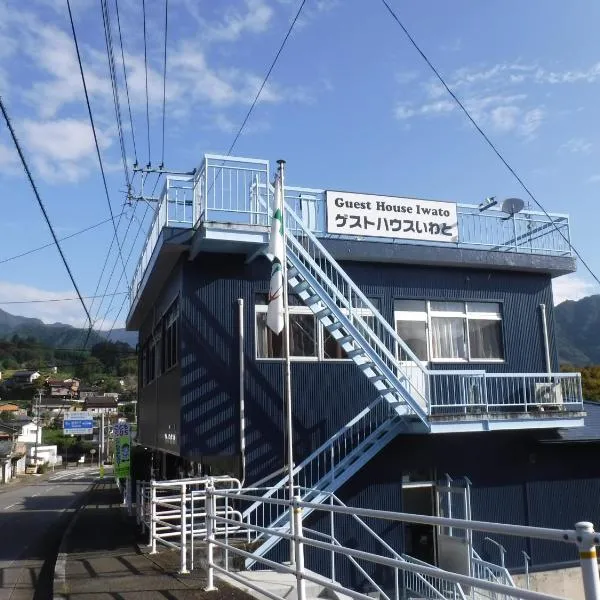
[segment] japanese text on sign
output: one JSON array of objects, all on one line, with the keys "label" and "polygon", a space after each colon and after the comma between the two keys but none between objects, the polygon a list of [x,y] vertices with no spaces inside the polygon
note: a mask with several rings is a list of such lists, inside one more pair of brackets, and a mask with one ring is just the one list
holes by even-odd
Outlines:
[{"label": "japanese text on sign", "polygon": [[456,205],[453,203],[350,193],[344,192],[326,191],[327,213],[327,233],[337,234],[444,242],[458,242],[458,233]]}]

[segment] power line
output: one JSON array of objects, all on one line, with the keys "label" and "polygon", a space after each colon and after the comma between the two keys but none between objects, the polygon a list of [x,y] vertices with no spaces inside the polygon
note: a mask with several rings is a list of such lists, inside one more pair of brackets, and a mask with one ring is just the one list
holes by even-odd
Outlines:
[{"label": "power line", "polygon": [[164,57],[163,80],[163,104],[162,127],[162,155],[160,168],[162,169],[164,165],[165,143],[165,131],[166,109],[166,84],[167,62],[167,48],[168,26],[168,0],[165,0],[165,20],[164,51]]},{"label": "power line", "polygon": [[248,111],[227,153],[228,157],[231,154],[249,119],[267,82],[284,48],[301,13],[306,2],[306,0],[302,0],[302,1],[276,54],[266,74]]},{"label": "power line", "polygon": [[[38,247],[19,254],[0,260],[0,264],[15,260],[53,246],[55,246],[53,242],[46,244]],[[111,217],[95,224],[78,231],[65,237],[59,238],[59,241],[64,241],[74,237],[98,227],[111,221]]]},{"label": "power line", "polygon": [[146,16],[146,9],[145,0],[142,0],[143,16],[143,28],[144,50],[145,76],[146,109],[147,132],[148,152],[148,167],[150,167],[151,163],[150,129],[149,108],[148,81],[148,73],[147,50]]},{"label": "power line", "polygon": [[[75,301],[79,299],[78,297],[69,297],[65,298],[50,298],[46,299],[26,300],[22,300],[0,301],[0,305],[30,304],[35,303],[49,303],[58,302]],[[110,296],[118,296],[127,295],[128,293],[126,290],[121,292],[116,292],[112,294],[107,294],[99,296],[83,296],[84,299],[89,299]]]},{"label": "power line", "polygon": [[137,152],[131,107],[127,75],[124,54],[124,47],[122,37],[120,19],[118,5],[118,0],[115,0],[115,4],[117,20],[119,39],[121,54],[123,71],[128,109],[134,154],[136,166],[138,161]]},{"label": "power line", "polygon": [[117,244],[120,258],[124,269],[125,269],[120,242],[118,238],[117,231],[118,226],[115,222],[115,218],[113,212],[111,203],[105,174],[92,113],[81,57],[70,4],[70,0],[67,0],[67,5],[76,52],[81,76],[85,95],[88,112],[92,129],[100,168],[105,192],[110,214],[113,224],[114,234]]},{"label": "power line", "polygon": [[1,97],[0,98],[0,108],[2,112],[8,128],[28,179],[30,183],[37,201],[54,241],[70,279],[77,294],[79,300],[89,321],[89,331],[91,331],[92,323],[91,317],[86,305],[80,292],[70,268],[56,235],[34,181],[17,138],[13,128]]},{"label": "power line", "polygon": [[569,239],[562,231],[554,221],[543,205],[537,199],[514,169],[505,158],[481,127],[472,116],[466,107],[448,85],[443,77],[425,54],[397,15],[391,7],[387,0],[382,0],[382,2],[392,17],[400,27],[410,42],[455,102],[505,167],[513,176],[525,192],[540,209],[549,220],[558,233],[573,251],[578,258],[595,281],[600,285],[600,279],[594,272],[579,252],[571,243]]}]

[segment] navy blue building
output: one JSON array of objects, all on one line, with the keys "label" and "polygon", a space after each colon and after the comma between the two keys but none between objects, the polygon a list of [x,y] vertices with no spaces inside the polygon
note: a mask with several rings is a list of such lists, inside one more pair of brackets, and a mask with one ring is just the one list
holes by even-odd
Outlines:
[{"label": "navy blue building", "polygon": [[[473,519],[571,528],[577,520],[596,518],[598,507],[584,498],[597,498],[600,487],[599,469],[584,458],[596,436],[583,434],[586,411],[578,375],[560,373],[554,331],[552,278],[575,271],[575,260],[570,250],[568,217],[523,210],[518,202],[478,206],[285,186],[293,416],[293,441],[297,484],[313,490],[305,496],[316,500],[321,492],[334,492],[348,505],[437,515],[444,512],[438,491],[452,479],[469,478]],[[139,442],[152,456],[158,476],[170,478],[189,473],[234,474],[248,486],[269,477],[275,485],[285,464],[283,341],[265,325],[271,264],[266,257],[272,199],[268,161],[207,156],[194,175],[168,177],[136,274],[127,327],[140,333]],[[530,555],[533,569],[555,568],[576,560],[574,549],[506,539],[507,567],[520,568],[523,549]],[[400,551],[435,564],[441,562],[436,532],[421,525],[386,533]],[[473,544],[485,558],[486,543],[476,536]],[[339,541],[348,541],[356,531],[339,531]],[[561,511],[549,510],[548,497]],[[262,553],[277,551],[266,543]]]}]

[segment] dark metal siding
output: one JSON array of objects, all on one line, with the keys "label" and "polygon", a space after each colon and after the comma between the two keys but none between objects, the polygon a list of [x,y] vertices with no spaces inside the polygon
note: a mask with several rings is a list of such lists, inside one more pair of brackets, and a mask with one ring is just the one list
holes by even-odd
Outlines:
[{"label": "dark metal siding", "polygon": [[[159,377],[148,385],[140,388],[139,395],[138,417],[139,425],[138,440],[140,444],[159,449],[176,454],[180,452],[180,401],[181,371],[178,365]],[[141,346],[150,335],[154,327],[178,296],[181,288],[181,269],[179,265],[172,273],[151,311],[147,314],[140,328],[139,337]],[[165,434],[176,434],[176,442],[167,443]]]}]

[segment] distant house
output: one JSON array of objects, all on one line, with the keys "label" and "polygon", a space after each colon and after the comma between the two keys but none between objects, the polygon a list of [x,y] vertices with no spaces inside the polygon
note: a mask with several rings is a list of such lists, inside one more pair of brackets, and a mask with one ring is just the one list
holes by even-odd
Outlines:
[{"label": "distant house", "polygon": [[74,379],[58,380],[49,378],[45,380],[46,394],[47,395],[53,398],[75,399],[79,398],[79,379]]},{"label": "distant house", "polygon": [[10,379],[10,383],[15,386],[29,385],[31,384],[40,377],[40,373],[38,371],[24,370],[14,372]]},{"label": "distant house", "polygon": [[58,414],[65,411],[81,410],[81,404],[68,398],[67,399],[60,397],[46,397],[41,398],[39,402],[40,413],[49,413]]},{"label": "distant house", "polygon": [[98,388],[93,386],[81,386],[79,390],[79,399],[84,400],[88,397],[95,396],[100,396],[102,395]]},{"label": "distant house", "polygon": [[117,414],[118,410],[118,400],[113,396],[104,395],[106,396],[95,396],[87,397],[84,402],[84,410],[98,414]]},{"label": "distant house", "polygon": [[10,403],[0,404],[0,413],[4,412],[13,414],[14,415],[25,415],[26,411],[17,405]]},{"label": "distant house", "polygon": [[18,418],[10,423],[19,429],[19,433],[16,441],[25,444],[35,444],[37,439],[37,443],[40,444],[42,440],[42,427],[38,425],[29,417],[25,417],[21,418]]}]

